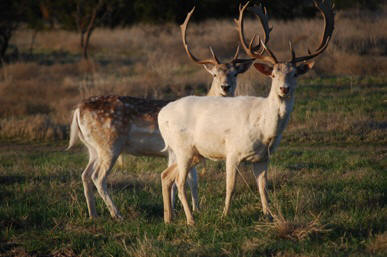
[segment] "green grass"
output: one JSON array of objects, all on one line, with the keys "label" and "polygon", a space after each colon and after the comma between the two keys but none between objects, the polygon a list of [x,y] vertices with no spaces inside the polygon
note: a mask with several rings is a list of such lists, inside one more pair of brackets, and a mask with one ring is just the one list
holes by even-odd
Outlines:
[{"label": "green grass", "polygon": [[269,172],[269,191],[270,207],[276,217],[272,223],[264,219],[258,194],[249,165],[241,165],[236,190],[232,203],[230,215],[226,219],[221,219],[225,193],[224,163],[207,161],[205,168],[199,164],[199,186],[201,213],[195,213],[195,227],[187,227],[181,204],[177,205],[176,217],[170,225],[163,224],[163,209],[161,193],[160,173],[166,166],[166,160],[146,157],[138,158],[126,156],[123,168],[115,167],[109,177],[109,190],[124,219],[121,223],[112,219],[101,199],[97,195],[97,211],[100,216],[95,220],[89,220],[81,180],[81,173],[87,162],[87,152],[80,147],[65,153],[65,142],[47,143],[17,141],[2,141],[0,145],[0,256],[284,256],[387,256],[387,196],[387,162],[385,104],[386,82],[384,78],[343,78],[308,79],[300,81],[295,108],[291,122],[276,153],[272,157]]},{"label": "green grass", "polygon": [[[176,256],[185,255],[196,256],[243,255],[247,256],[288,254],[312,256],[331,255],[339,256],[358,255],[368,255],[381,256],[385,254],[387,214],[385,204],[387,183],[384,158],[386,151],[382,149],[370,149],[356,148],[324,147],[281,147],[273,158],[270,168],[269,185],[269,195],[273,212],[282,215],[287,223],[304,227],[318,216],[317,231],[306,228],[307,237],[301,238],[292,237],[290,232],[281,233],[280,229],[265,221],[262,215],[260,202],[248,164],[239,169],[248,183],[239,180],[230,216],[225,219],[220,218],[224,200],[225,182],[222,164],[208,162],[205,172],[200,170],[201,213],[195,215],[196,227],[187,227],[182,209],[178,206],[176,220],[170,225],[164,225],[159,173],[166,163],[161,159],[125,157],[125,169],[115,169],[110,176],[109,190],[125,219],[121,223],[111,219],[107,210],[101,200],[97,197],[97,209],[101,217],[94,221],[88,219],[80,177],[81,171],[86,164],[86,156],[83,151],[63,152],[57,147],[34,145],[25,148],[11,146],[1,149],[0,167],[1,201],[0,215],[1,237],[0,253],[6,255],[54,255],[59,253],[86,256],[120,256],[125,255],[152,256]],[[377,237],[383,235],[384,248],[372,247]]]}]

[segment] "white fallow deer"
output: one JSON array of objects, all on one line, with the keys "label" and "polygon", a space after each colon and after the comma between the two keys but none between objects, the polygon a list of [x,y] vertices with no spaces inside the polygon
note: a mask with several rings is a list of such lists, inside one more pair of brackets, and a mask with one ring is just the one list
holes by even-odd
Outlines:
[{"label": "white fallow deer", "polygon": [[[95,205],[94,186],[105,203],[112,217],[121,219],[121,215],[112,200],[107,190],[106,179],[120,153],[125,152],[135,156],[157,156],[168,157],[167,152],[160,152],[165,147],[158,128],[157,117],[159,110],[171,101],[164,100],[155,100],[143,99],[126,96],[97,96],[82,101],[74,111],[71,127],[70,140],[68,149],[72,147],[79,138],[88,149],[89,153],[89,161],[82,174],[82,179],[89,215],[92,219],[97,216]],[[233,96],[237,85],[237,75],[244,72],[251,66],[253,59],[238,59],[239,46],[231,62],[221,63],[210,47],[212,57],[207,59],[199,59],[192,54],[186,41],[186,30],[188,22],[193,12],[193,9],[187,16],[186,20],[181,26],[183,45],[189,57],[197,63],[205,65],[206,70],[214,77],[208,95],[215,96]],[[192,169],[190,173],[191,179],[189,179],[193,201],[193,210],[198,209],[197,177],[196,170]],[[170,166],[175,161],[171,154],[168,162]]]},{"label": "white fallow deer", "polygon": [[[320,45],[313,53],[309,51],[307,56],[296,57],[290,43],[290,49],[292,57],[290,61],[280,62],[261,40],[260,43],[269,55],[264,57],[262,53],[253,50],[253,40],[247,47],[242,28],[244,8],[240,8],[240,18],[236,20],[242,45],[248,55],[271,65],[256,62],[255,67],[263,74],[272,78],[271,91],[267,97],[259,97],[243,96],[231,98],[223,98],[211,96],[202,97],[192,96],[185,97],[167,105],[159,112],[158,118],[160,131],[166,145],[164,150],[175,156],[177,162],[162,172],[162,187],[164,206],[164,219],[167,224],[171,221],[171,204],[169,195],[171,184],[176,180],[179,198],[182,203],[189,226],[195,223],[188,205],[185,192],[185,183],[188,170],[202,157],[214,160],[226,160],[226,195],[223,216],[227,215],[235,185],[237,168],[240,162],[253,162],[255,176],[261,199],[263,213],[270,217],[270,211],[268,205],[266,188],[269,157],[274,152],[280,141],[282,133],[288,122],[293,109],[296,84],[296,77],[308,71],[313,66],[313,62],[307,63],[306,61],[322,53],[326,48],[330,40],[334,27],[334,15],[332,1],[313,1],[324,16],[325,28]],[[177,173],[174,166],[178,166]],[[303,63],[297,65],[298,61]]]}]

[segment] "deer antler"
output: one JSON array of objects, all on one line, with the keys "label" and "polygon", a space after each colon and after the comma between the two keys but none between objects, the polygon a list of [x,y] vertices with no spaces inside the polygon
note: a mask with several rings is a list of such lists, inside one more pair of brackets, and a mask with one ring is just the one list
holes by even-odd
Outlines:
[{"label": "deer antler", "polygon": [[192,54],[186,41],[186,30],[190,19],[195,9],[195,6],[187,15],[187,16],[183,24],[181,25],[180,25],[182,36],[182,38],[183,44],[187,54],[190,58],[190,59],[199,64],[211,64],[215,65],[220,64],[220,62],[218,58],[216,56],[211,47],[210,48],[210,53],[211,51],[212,58],[206,59],[199,59]]},{"label": "deer antler", "polygon": [[308,48],[308,55],[306,56],[296,57],[290,41],[289,47],[292,57],[290,62],[295,63],[305,61],[315,57],[322,53],[327,47],[332,35],[334,28],[334,14],[333,10],[335,5],[329,0],[314,0],[315,5],[320,11],[324,19],[324,31],[321,38],[319,47],[312,53]]},{"label": "deer antler", "polygon": [[[256,59],[259,59],[263,61],[269,62],[273,64],[278,63],[278,62],[275,56],[268,48],[265,44],[269,39],[269,35],[272,29],[268,24],[268,17],[267,13],[266,8],[262,8],[262,6],[254,6],[248,9],[253,11],[256,17],[260,19],[260,21],[265,33],[263,42],[259,37],[259,44],[253,47],[254,41],[256,36],[255,34],[247,47],[247,45],[243,30],[244,12],[247,7],[249,3],[248,1],[244,6],[239,5],[239,18],[234,20],[236,24],[240,40],[243,47],[247,55]],[[270,56],[263,56],[264,51],[268,52]],[[262,49],[258,52],[261,47],[262,45]]]}]

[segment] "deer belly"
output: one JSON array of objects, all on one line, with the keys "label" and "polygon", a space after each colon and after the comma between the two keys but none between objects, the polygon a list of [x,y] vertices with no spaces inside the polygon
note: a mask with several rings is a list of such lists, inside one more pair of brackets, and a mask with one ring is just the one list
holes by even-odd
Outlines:
[{"label": "deer belly", "polygon": [[225,159],[224,146],[221,144],[211,144],[211,142],[207,143],[209,144],[204,144],[198,145],[195,147],[199,155],[209,159],[212,160],[221,160]]},{"label": "deer belly", "polygon": [[157,129],[146,127],[142,127],[132,126],[131,130],[129,131],[129,135],[126,143],[124,151],[130,154],[140,156],[144,155],[147,156],[167,156],[167,152],[160,152],[165,146],[164,142],[160,134],[160,131]]},{"label": "deer belly", "polygon": [[240,152],[244,152],[245,153],[242,158],[243,161],[252,162],[258,162],[263,160],[267,160],[269,155],[269,149],[268,145],[264,144],[261,142],[257,142],[256,144],[250,145],[251,146],[247,148]]},{"label": "deer belly", "polygon": [[243,161],[252,162],[258,162],[263,160],[267,160],[268,158],[268,152],[264,150],[262,151],[257,153],[257,152],[252,153],[247,155],[243,158]]}]

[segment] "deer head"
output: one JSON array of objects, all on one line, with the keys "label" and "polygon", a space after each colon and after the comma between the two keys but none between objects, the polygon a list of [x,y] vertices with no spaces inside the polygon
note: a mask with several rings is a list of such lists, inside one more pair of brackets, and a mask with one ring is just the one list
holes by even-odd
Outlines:
[{"label": "deer head", "polygon": [[204,66],[205,70],[211,74],[213,78],[212,84],[208,95],[223,96],[234,96],[235,91],[237,84],[237,78],[238,74],[245,73],[251,65],[254,59],[238,59],[239,51],[239,45],[237,48],[233,58],[231,61],[223,63],[219,61],[219,60],[211,47],[209,47],[211,55],[211,57],[207,59],[200,59],[194,56],[189,47],[186,40],[186,32],[189,21],[195,9],[195,7],[188,13],[184,23],[180,27],[181,29],[183,45],[187,54],[189,58],[195,62]]},{"label": "deer head", "polygon": [[[258,46],[253,46],[255,38],[255,35],[247,46],[243,31],[243,24],[244,12],[249,3],[240,8],[239,13],[239,19],[235,20],[241,43],[247,55],[265,63],[255,63],[254,66],[257,70],[263,74],[272,78],[272,87],[271,91],[276,93],[279,97],[284,98],[292,96],[296,85],[296,77],[305,73],[313,67],[314,61],[305,62],[321,54],[326,49],[331,38],[334,28],[334,15],[333,10],[334,6],[330,0],[314,0],[314,4],[320,11],[324,19],[324,31],[319,45],[313,53],[308,48],[308,55],[304,56],[296,57],[295,51],[293,50],[291,42],[289,42],[289,46],[291,55],[291,59],[287,61],[278,61],[273,52],[266,46],[267,40],[259,40]],[[258,16],[262,15],[260,8],[254,6],[251,10]],[[267,25],[263,27],[266,30],[271,30]],[[263,50],[258,51],[262,46]],[[265,51],[268,55],[264,56]]]}]

